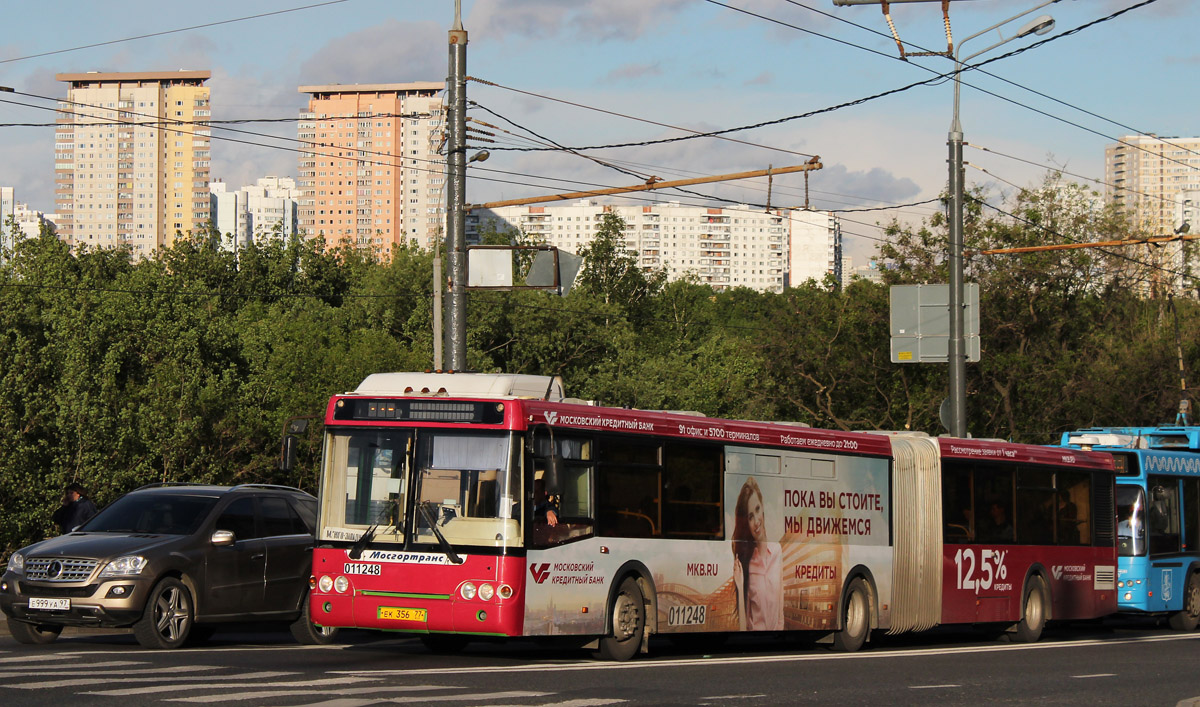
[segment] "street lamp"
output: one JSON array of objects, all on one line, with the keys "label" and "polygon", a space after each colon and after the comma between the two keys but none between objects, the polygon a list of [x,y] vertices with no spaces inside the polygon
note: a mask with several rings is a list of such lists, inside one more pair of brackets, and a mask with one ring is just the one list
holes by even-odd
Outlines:
[{"label": "street lamp", "polygon": [[949,176],[950,202],[948,206],[950,291],[949,296],[949,372],[950,434],[956,437],[966,437],[966,352],[964,332],[964,265],[963,258],[964,176],[962,151],[963,135],[959,114],[961,75],[963,64],[980,55],[1013,40],[1033,34],[1044,34],[1054,27],[1054,19],[1047,15],[1043,15],[1025,24],[1013,35],[999,41],[960,60],[959,53],[966,42],[1028,15],[1060,0],[1047,0],[1031,8],[969,36],[956,45],[953,58],[955,63],[953,116],[948,138],[950,171]]}]

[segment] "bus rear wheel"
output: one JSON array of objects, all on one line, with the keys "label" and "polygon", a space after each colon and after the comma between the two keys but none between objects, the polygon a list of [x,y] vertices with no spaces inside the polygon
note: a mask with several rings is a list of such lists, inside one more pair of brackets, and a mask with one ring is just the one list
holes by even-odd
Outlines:
[{"label": "bus rear wheel", "polygon": [[1031,581],[1026,591],[1023,614],[1022,618],[1010,635],[1012,641],[1023,643],[1033,643],[1039,640],[1046,623],[1047,611],[1047,601],[1045,584],[1040,576],[1036,576]]},{"label": "bus rear wheel", "polygon": [[856,578],[849,584],[845,597],[842,629],[834,634],[833,647],[837,651],[852,652],[859,650],[864,643],[870,630],[870,615],[871,611],[870,594],[867,584],[862,578]]},{"label": "bus rear wheel", "polygon": [[609,635],[600,639],[599,648],[595,655],[598,659],[616,661],[626,661],[633,657],[640,648],[644,638],[646,622],[644,598],[637,581],[634,577],[626,577],[621,583],[610,608],[610,618]]},{"label": "bus rear wheel", "polygon": [[1174,630],[1188,632],[1195,630],[1200,623],[1200,573],[1193,573],[1189,576],[1184,594],[1184,602],[1182,610],[1171,614],[1169,618],[1169,625]]}]

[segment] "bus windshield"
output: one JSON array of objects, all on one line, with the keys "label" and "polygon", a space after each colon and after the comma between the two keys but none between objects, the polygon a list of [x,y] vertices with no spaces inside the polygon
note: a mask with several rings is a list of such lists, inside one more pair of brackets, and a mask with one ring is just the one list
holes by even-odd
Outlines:
[{"label": "bus windshield", "polygon": [[520,544],[519,516],[516,507],[520,497],[519,484],[513,477],[512,437],[505,433],[423,432],[418,434],[417,455],[418,470],[414,477],[415,502],[424,508],[414,519],[414,543],[436,543],[440,540],[429,523],[434,524],[446,541],[452,545],[496,546]]},{"label": "bus windshield", "polygon": [[406,532],[412,532],[411,543],[439,545],[440,539],[430,526],[431,520],[448,544],[493,547],[520,544],[519,510],[520,486],[515,470],[512,436],[506,432],[470,432],[389,428],[331,432],[327,438],[319,539],[329,541],[355,541],[373,527],[372,543],[406,545]]},{"label": "bus windshield", "polygon": [[1141,487],[1129,485],[1118,485],[1116,491],[1118,550],[1119,556],[1144,556],[1147,550],[1145,524],[1145,494]]}]

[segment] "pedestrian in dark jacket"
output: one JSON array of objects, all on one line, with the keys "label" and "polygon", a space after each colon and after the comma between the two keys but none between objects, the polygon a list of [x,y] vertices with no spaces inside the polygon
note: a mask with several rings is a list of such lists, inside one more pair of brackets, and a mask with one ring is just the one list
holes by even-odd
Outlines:
[{"label": "pedestrian in dark jacket", "polygon": [[73,482],[65,487],[61,507],[55,511],[52,518],[59,528],[61,533],[69,532],[89,519],[97,512],[96,506],[87,496],[85,489],[81,484]]}]

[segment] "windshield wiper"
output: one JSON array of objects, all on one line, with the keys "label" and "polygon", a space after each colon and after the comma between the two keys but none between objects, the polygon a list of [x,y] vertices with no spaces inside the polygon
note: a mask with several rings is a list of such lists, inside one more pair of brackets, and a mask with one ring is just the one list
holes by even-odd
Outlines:
[{"label": "windshield wiper", "polygon": [[376,519],[352,546],[348,552],[348,558],[355,560],[360,559],[362,553],[369,542],[374,538],[381,523],[392,509],[392,503],[395,503],[397,507],[396,518],[393,527],[399,530],[399,524],[401,520],[399,512],[399,499],[390,499],[390,502],[384,505]]},{"label": "windshield wiper", "polygon": [[442,551],[453,564],[461,564],[465,561],[457,555],[442,533],[437,527],[436,522],[431,516],[426,503],[418,503],[417,508],[437,538]]},{"label": "windshield wiper", "polygon": [[374,537],[379,523],[375,523],[370,526],[351,547],[348,553],[348,557],[353,560],[357,560],[361,558],[362,553],[366,546]]}]

